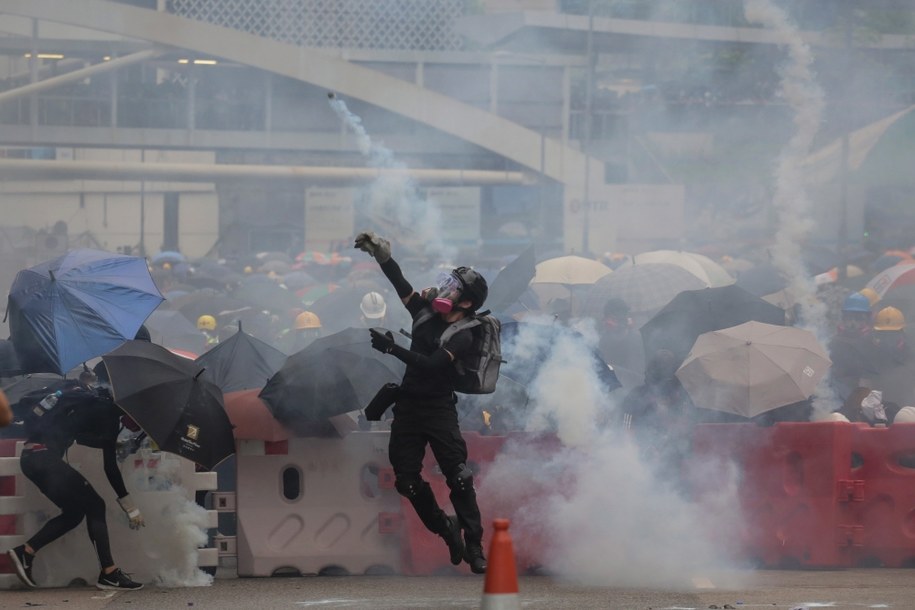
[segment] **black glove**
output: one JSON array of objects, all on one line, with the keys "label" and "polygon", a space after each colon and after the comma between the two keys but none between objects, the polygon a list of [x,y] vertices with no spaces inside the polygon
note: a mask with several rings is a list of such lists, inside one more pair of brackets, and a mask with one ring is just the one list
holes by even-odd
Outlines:
[{"label": "black glove", "polygon": [[396,344],[391,331],[381,328],[370,328],[371,340],[371,345],[373,349],[388,354],[392,351]]}]

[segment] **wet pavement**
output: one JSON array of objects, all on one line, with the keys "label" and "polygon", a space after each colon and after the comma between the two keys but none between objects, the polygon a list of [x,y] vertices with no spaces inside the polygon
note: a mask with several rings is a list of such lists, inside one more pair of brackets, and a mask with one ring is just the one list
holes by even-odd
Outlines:
[{"label": "wet pavement", "polygon": [[[480,608],[483,577],[428,577],[376,576],[259,578],[245,579],[221,576],[210,587],[167,589],[149,586],[138,592],[104,592],[88,588],[47,589],[0,592],[0,608],[43,608],[92,609],[96,608],[161,609],[322,609],[461,609]],[[915,571],[874,569],[838,571],[780,571],[732,572],[693,579],[696,586],[675,590],[582,586],[543,576],[526,576],[519,579],[521,606],[525,609],[611,609],[658,610],[770,608],[776,609],[815,608],[853,609],[868,608],[892,608],[909,610],[915,608]],[[738,583],[726,589],[723,583]]]}]

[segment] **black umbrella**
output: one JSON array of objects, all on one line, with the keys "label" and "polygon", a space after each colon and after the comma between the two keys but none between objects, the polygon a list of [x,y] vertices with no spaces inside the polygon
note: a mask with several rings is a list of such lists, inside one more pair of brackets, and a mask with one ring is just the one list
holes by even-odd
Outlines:
[{"label": "black umbrella", "polygon": [[203,353],[206,349],[206,339],[196,326],[192,323],[179,311],[164,309],[158,309],[152,313],[145,323],[150,333],[152,342],[168,348],[184,350],[196,355]]},{"label": "black umbrella", "polygon": [[760,297],[775,293],[787,287],[787,281],[783,275],[777,268],[770,264],[762,264],[739,273],[736,280],[736,285],[741,287],[753,295]]},{"label": "black umbrella", "polygon": [[273,280],[266,282],[244,282],[238,285],[230,294],[232,298],[243,303],[252,305],[278,313],[285,313],[292,308],[301,306],[301,302],[293,291],[281,286]]},{"label": "black umbrella", "polygon": [[492,281],[485,307],[494,312],[502,312],[518,300],[527,289],[536,272],[536,249],[532,243],[515,259],[503,268]]},{"label": "black umbrella", "polygon": [[168,309],[180,311],[190,322],[195,323],[200,316],[205,314],[219,317],[221,311],[237,311],[251,306],[247,303],[231,298],[219,291],[211,289],[202,289],[166,301],[159,309]]},{"label": "black umbrella", "polygon": [[711,331],[724,329],[751,321],[755,321],[778,325],[785,325],[785,313],[783,309],[767,302],[736,285],[685,291],[680,293],[645,324],[640,328],[647,360],[660,349],[669,349],[681,363],[686,357],[699,335]]},{"label": "black umbrella", "polygon": [[176,355],[160,345],[135,340],[127,342],[102,357],[109,373],[114,401],[122,409],[153,439],[162,450],[178,454],[210,469],[234,452],[232,426],[224,409],[222,393],[218,386],[201,378],[202,369],[194,362]]},{"label": "black umbrella", "polygon": [[360,326],[362,314],[360,307],[361,301],[366,294],[373,291],[381,293],[386,300],[386,307],[390,312],[392,298],[397,300],[396,306],[402,309],[399,299],[386,294],[382,288],[373,283],[343,286],[321,297],[307,308],[317,315],[321,321],[322,327],[326,333],[336,333],[349,327]]},{"label": "black umbrella", "polygon": [[219,386],[223,392],[229,392],[262,387],[283,365],[286,360],[286,354],[266,343],[242,331],[240,322],[238,332],[211,349],[195,361],[198,366],[205,369],[203,377]]},{"label": "black umbrella", "polygon": [[16,405],[23,397],[32,392],[41,389],[49,387],[51,385],[64,380],[64,377],[53,373],[37,373],[24,376],[10,382],[2,388],[8,399],[11,405]]},{"label": "black umbrella", "polygon": [[406,366],[393,356],[381,354],[371,348],[369,330],[365,328],[351,328],[317,339],[304,349],[289,357],[284,365],[267,383],[260,395],[278,421],[291,426],[303,421],[316,421],[365,407],[384,384],[401,381]]}]

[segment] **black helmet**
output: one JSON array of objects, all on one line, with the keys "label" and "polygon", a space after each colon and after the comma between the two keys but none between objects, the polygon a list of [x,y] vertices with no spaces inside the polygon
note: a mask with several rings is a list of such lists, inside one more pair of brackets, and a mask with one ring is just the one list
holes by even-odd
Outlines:
[{"label": "black helmet", "polygon": [[484,277],[471,268],[462,266],[455,269],[450,274],[459,281],[462,287],[461,300],[471,300],[471,310],[476,311],[483,305],[488,295],[488,285]]}]

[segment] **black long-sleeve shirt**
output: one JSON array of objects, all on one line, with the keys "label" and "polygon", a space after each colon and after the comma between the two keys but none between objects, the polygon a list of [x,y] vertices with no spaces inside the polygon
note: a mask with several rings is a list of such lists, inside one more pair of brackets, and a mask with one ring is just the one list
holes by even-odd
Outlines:
[{"label": "black long-sleeve shirt", "polygon": [[63,458],[68,448],[75,442],[82,445],[102,450],[104,471],[111,486],[120,499],[128,494],[117,461],[116,444],[120,426],[120,418],[123,412],[111,401],[110,397],[100,396],[92,390],[80,385],[65,390],[54,410],[41,417],[53,417],[45,425],[32,427],[28,435],[28,441],[45,445],[48,450]]},{"label": "black long-sleeve shirt", "polygon": [[[426,358],[422,359],[411,358],[414,362],[408,363],[401,386],[402,395],[409,399],[428,400],[451,399],[454,392],[453,375],[454,364],[452,359],[459,359],[472,345],[472,335],[469,329],[460,331],[453,335],[444,346],[439,346],[439,339],[450,324],[440,316],[436,314],[415,328],[413,333],[410,351]],[[414,321],[426,312],[430,304],[415,292],[408,301],[406,307]],[[449,356],[443,352],[448,351]]]}]

